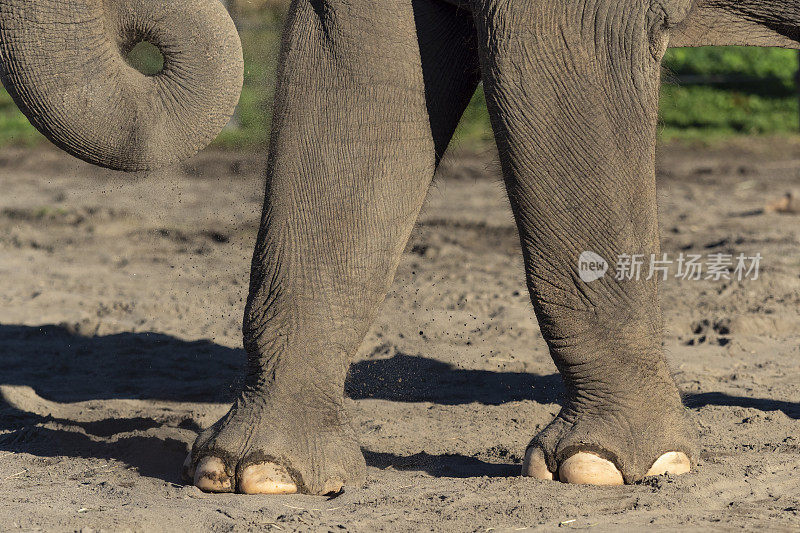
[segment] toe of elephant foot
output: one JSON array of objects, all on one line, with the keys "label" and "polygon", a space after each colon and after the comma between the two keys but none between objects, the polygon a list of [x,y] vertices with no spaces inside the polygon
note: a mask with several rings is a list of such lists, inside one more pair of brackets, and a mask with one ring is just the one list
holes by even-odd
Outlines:
[{"label": "toe of elephant foot", "polygon": [[[294,494],[299,492],[298,486],[286,468],[273,462],[261,462],[249,465],[243,468],[237,473],[230,472],[222,459],[213,456],[205,457],[193,466],[192,454],[190,452],[184,462],[183,473],[184,480],[206,492],[219,493],[238,492],[244,494]],[[333,490],[341,490],[341,484]]]},{"label": "toe of elephant foot", "polygon": [[239,460],[234,455],[214,450],[196,450],[188,455],[183,467],[183,478],[187,484],[192,484],[205,492],[250,494],[283,495],[297,493],[323,495],[340,492],[346,485],[356,485],[364,480],[366,467],[360,449],[342,446],[341,453],[323,453],[312,458],[299,454],[284,453],[280,455],[270,455],[257,451],[251,454],[243,454]]},{"label": "toe of elephant foot", "polygon": [[645,475],[645,477],[654,476],[658,476],[667,474],[674,475],[681,475],[691,472],[691,461],[685,453],[672,451],[661,455],[654,463]]},{"label": "toe of elephant foot", "polygon": [[[624,484],[625,480],[619,468],[611,461],[591,452],[578,452],[570,456],[559,465],[555,474],[548,469],[543,450],[538,447],[528,447],[523,465],[522,475],[542,480],[558,480],[568,484],[605,485],[611,486]],[[661,455],[646,472],[645,477],[657,476],[666,474],[679,475],[691,472],[691,462],[688,456],[682,452],[669,452]]]},{"label": "toe of elephant foot", "polygon": [[216,492],[220,493],[233,492],[234,486],[233,477],[222,460],[216,457],[205,457],[198,462],[194,472],[191,481],[200,489],[207,492]]},{"label": "toe of elephant foot", "polygon": [[522,475],[547,480],[558,480],[566,483],[598,485],[618,485],[634,483],[646,477],[666,474],[681,475],[690,471],[696,450],[696,430],[677,399],[671,407],[666,403],[633,409],[617,405],[581,411],[577,409],[565,410],[531,441],[526,452]]},{"label": "toe of elephant foot", "polygon": [[[294,494],[300,491],[297,485],[285,467],[271,462],[262,462],[250,465],[244,468],[239,476],[238,486],[241,493],[246,494]],[[340,485],[334,490],[340,490],[342,485]]]},{"label": "toe of elephant foot", "polygon": [[567,458],[559,467],[558,472],[559,480],[566,483],[575,484],[600,485],[624,485],[624,479],[622,474],[614,463],[592,453],[584,452],[579,452]]},{"label": "toe of elephant foot", "polygon": [[[625,485],[625,480],[619,468],[611,461],[591,452],[579,452],[570,456],[558,466],[557,475],[550,471],[545,460],[544,452],[539,447],[530,447],[525,454],[525,461],[522,466],[522,475],[530,477],[549,481],[558,480],[564,483],[569,483],[579,485]],[[690,459],[684,452],[668,452],[659,456],[644,476],[647,477],[668,474],[675,476],[688,473],[692,467]]]},{"label": "toe of elephant foot", "polygon": [[539,447],[531,446],[526,451],[525,457],[522,468],[522,475],[528,477],[532,477],[536,479],[551,481],[557,478],[548,468],[543,450]]},{"label": "toe of elephant foot", "polygon": [[283,413],[292,408],[291,404],[255,410],[251,400],[243,409],[237,403],[225,417],[199,435],[182,468],[184,481],[208,492],[250,494],[293,494],[298,493],[322,495],[341,491],[344,486],[360,483],[365,477],[366,465],[351,426],[342,421],[338,411],[320,420],[310,420],[308,416],[276,417],[274,413]]},{"label": "toe of elephant foot", "polygon": [[301,493],[312,494],[329,494],[339,492],[349,483],[356,483],[362,479],[364,475],[358,475],[359,468],[354,467],[349,478],[339,474],[322,474],[312,483],[305,482],[312,476],[305,477],[298,471],[273,461],[249,462],[233,466],[228,465],[222,458],[213,455],[205,456],[195,461],[190,452],[183,465],[183,479],[188,484],[192,484],[205,492],[216,493],[226,493],[280,495]]}]

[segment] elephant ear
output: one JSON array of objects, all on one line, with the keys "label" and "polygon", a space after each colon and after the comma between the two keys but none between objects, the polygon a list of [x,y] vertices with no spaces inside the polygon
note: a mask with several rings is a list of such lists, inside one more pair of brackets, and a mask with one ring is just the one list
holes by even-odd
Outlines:
[{"label": "elephant ear", "polygon": [[[217,0],[0,0],[0,74],[3,84],[31,123],[55,144],[74,156],[96,165],[124,171],[150,170],[182,161],[208,145],[226,125],[238,102],[243,80],[242,47],[235,27],[223,5]],[[153,44],[163,56],[163,67],[150,76],[127,64],[128,53],[141,42]]]}]

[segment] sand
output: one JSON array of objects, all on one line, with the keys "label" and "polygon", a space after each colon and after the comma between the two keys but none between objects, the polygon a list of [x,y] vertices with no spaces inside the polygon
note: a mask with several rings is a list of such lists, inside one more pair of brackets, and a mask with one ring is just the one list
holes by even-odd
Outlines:
[{"label": "sand", "polygon": [[401,263],[396,282],[352,367],[348,402],[368,463],[368,482],[337,497],[209,495],[182,483],[178,471],[194,435],[227,411],[243,361],[240,326],[262,197],[262,157],[206,151],[186,166],[150,175],[128,176],[92,168],[50,149],[0,150],[0,530],[289,531],[492,531],[577,529],[800,530],[800,215],[763,209],[797,186],[800,175],[800,146],[770,141],[709,149],[669,147],[660,150],[658,179],[664,252],[763,254],[758,281],[666,281],[662,287],[669,360],[702,436],[702,452],[696,472],[677,478],[654,478],[637,485],[612,488],[578,487],[517,477],[526,444],[558,411],[561,385],[536,324],[525,288],[516,232],[492,156],[455,155],[444,164]]}]

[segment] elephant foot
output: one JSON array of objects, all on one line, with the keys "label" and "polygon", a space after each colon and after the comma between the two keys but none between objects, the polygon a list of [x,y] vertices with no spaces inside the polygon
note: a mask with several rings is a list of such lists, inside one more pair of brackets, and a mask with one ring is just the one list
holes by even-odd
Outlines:
[{"label": "elephant foot", "polygon": [[577,413],[568,407],[543,431],[532,440],[526,452],[522,470],[523,475],[545,480],[556,480],[567,483],[597,485],[620,485],[639,481],[645,477],[667,474],[678,475],[690,472],[694,446],[692,427],[679,403],[666,410],[662,405],[643,406],[636,410],[617,407],[587,409],[585,413]]},{"label": "elephant foot", "polygon": [[[559,466],[557,475],[549,471],[541,448],[531,446],[526,452],[525,460],[523,464],[523,475],[544,480],[558,480],[565,483],[595,485],[623,485],[625,482],[621,472],[614,463],[592,452],[578,452],[568,458]],[[676,475],[687,473],[691,470],[691,463],[687,455],[682,452],[667,452],[657,459],[645,475],[645,477],[656,476],[667,474]]]},{"label": "elephant foot", "polygon": [[339,492],[345,485],[362,481],[365,473],[365,463],[353,431],[340,405],[332,408],[301,407],[295,402],[266,401],[261,395],[238,400],[226,416],[199,435],[183,466],[183,479],[206,492],[236,492],[244,494],[327,494]]}]

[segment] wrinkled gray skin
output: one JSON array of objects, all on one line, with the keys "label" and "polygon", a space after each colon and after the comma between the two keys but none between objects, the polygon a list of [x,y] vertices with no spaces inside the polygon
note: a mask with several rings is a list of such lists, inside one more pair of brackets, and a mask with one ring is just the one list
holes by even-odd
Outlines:
[{"label": "wrinkled gray skin", "polygon": [[628,483],[641,479],[657,457],[671,450],[694,456],[694,435],[662,352],[662,320],[655,281],[619,282],[609,277],[587,285],[577,277],[577,257],[586,249],[604,256],[659,253],[655,191],[654,153],[661,58],[668,46],[727,44],[798,47],[800,3],[775,0],[713,0],[700,5],[688,0],[458,0],[459,6],[439,0],[294,0],[285,32],[278,81],[263,217],[254,256],[243,334],[248,360],[246,383],[228,415],[198,437],[193,449],[194,463],[207,456],[223,457],[230,477],[261,460],[285,465],[302,492],[321,493],[329,480],[359,483],[366,467],[343,406],[343,387],[350,360],[365,335],[387,291],[437,165],[479,80],[483,80],[510,201],[519,227],[529,289],[542,332],[566,386],[567,400],[560,414],[532,443],[543,448],[550,471],[577,450],[593,451],[615,463]]},{"label": "wrinkled gray skin", "polygon": [[[555,421],[531,442],[543,449],[551,472],[575,451],[593,451],[615,463],[627,482],[639,481],[656,458],[669,450],[694,455],[694,437],[664,359],[656,281],[618,282],[610,277],[585,285],[576,274],[578,254],[587,249],[605,256],[659,253],[653,167],[660,63],[665,47],[716,44],[799,47],[800,4],[775,0],[539,0],[294,0],[285,33],[271,141],[265,205],[253,266],[244,330],[248,361],[246,382],[230,413],[197,438],[191,458],[195,464],[207,455],[222,458],[232,479],[248,465],[268,460],[284,466],[303,492],[320,493],[342,481],[355,484],[364,477],[364,461],[343,407],[343,385],[348,366],[387,291],[437,165],[478,82],[483,79],[509,196],[519,227],[529,289],[541,329],[566,385],[567,402]],[[241,47],[232,24],[217,0],[0,0],[0,78],[30,121],[58,146],[94,164],[131,171],[155,168],[186,158],[216,136],[234,109],[242,79]],[[151,78],[126,65],[124,55],[140,40],[152,41],[165,53],[165,70]]]},{"label": "wrinkled gray skin", "polygon": [[[234,26],[219,0],[0,0],[0,78],[17,104],[34,126],[55,144],[75,156],[101,166],[128,171],[150,170],[184,160],[206,146],[223,128],[232,114],[242,88],[243,68],[241,44]],[[146,76],[127,64],[125,57],[134,46],[144,40],[160,48],[164,58],[164,69],[154,76]]]},{"label": "wrinkled gray skin", "polygon": [[654,161],[660,62],[667,45],[740,44],[797,47],[800,4],[775,0],[715,0],[699,6],[688,0],[458,0],[459,6],[439,0],[294,0],[283,40],[263,216],[254,258],[244,329],[248,361],[246,384],[228,415],[198,437],[193,450],[194,463],[207,456],[223,457],[230,477],[252,463],[271,461],[286,466],[302,492],[320,493],[332,479],[354,484],[364,478],[365,464],[343,407],[343,386],[349,363],[386,294],[437,165],[478,82],[483,80],[509,195],[519,228],[529,287],[542,332],[565,383],[568,399],[557,419],[532,441],[543,448],[551,472],[575,450],[594,451],[615,463],[628,483],[640,480],[656,458],[671,450],[694,455],[694,436],[662,353],[662,322],[655,281],[618,282],[610,277],[587,285],[577,277],[577,255],[588,249],[605,256],[659,253]]}]

